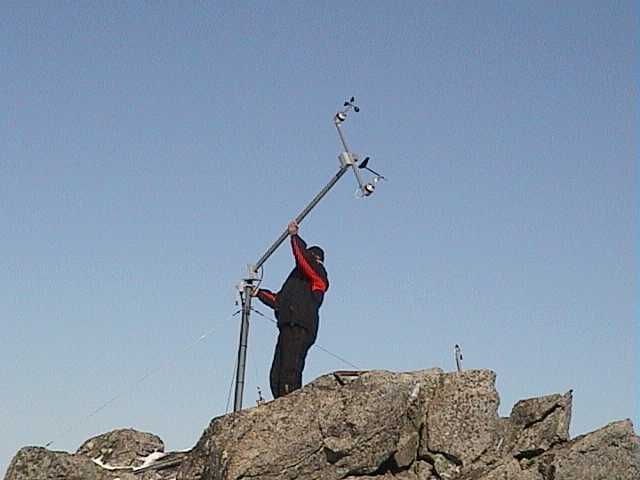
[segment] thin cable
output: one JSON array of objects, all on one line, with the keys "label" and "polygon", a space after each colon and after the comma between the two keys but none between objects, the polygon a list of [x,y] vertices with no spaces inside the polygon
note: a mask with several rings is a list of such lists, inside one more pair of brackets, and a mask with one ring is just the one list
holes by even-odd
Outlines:
[{"label": "thin cable", "polygon": [[[175,360],[171,361],[168,361],[156,368],[148,371],[138,379],[130,384],[123,390],[105,402],[83,417],[78,421],[56,435],[55,438],[48,442],[45,446],[47,448],[55,442],[58,438],[65,436],[87,420],[96,415],[107,407],[126,394],[130,394],[132,390],[151,376],[175,363]],[[189,350],[213,333],[218,328],[217,326],[202,335],[193,342],[187,345],[187,347],[176,351],[174,357],[179,353],[183,353]]]},{"label": "thin cable", "polygon": [[236,376],[238,363],[236,357],[236,361],[234,363],[234,367],[229,388],[228,393],[225,409],[225,413],[229,412],[230,401],[231,397],[231,393],[233,389],[235,378]]},{"label": "thin cable", "polygon": [[[225,408],[225,413],[229,413],[229,409],[231,394],[236,376],[238,364],[238,360],[236,356],[236,360],[234,363],[234,367],[232,375]],[[239,314],[243,310],[237,310],[232,316],[232,318]]]},{"label": "thin cable", "polygon": [[[315,344],[312,346],[317,348],[331,356],[356,369],[361,370],[358,366],[349,361],[342,357],[332,352],[318,344]],[[277,321],[269,317],[258,310],[252,307],[251,310],[272,323],[277,325]]]},{"label": "thin cable", "polygon": [[320,345],[316,344],[314,346],[333,357],[354,368],[358,370],[361,370],[361,368],[345,359],[342,357],[336,354],[331,352]]}]

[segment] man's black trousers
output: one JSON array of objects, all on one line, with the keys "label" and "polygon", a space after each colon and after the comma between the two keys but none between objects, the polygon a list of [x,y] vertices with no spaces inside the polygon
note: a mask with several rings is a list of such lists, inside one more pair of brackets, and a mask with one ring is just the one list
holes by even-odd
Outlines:
[{"label": "man's black trousers", "polygon": [[279,334],[272,365],[270,373],[270,384],[273,397],[277,398],[287,394],[301,387],[302,383],[302,375],[308,350],[313,345],[315,338],[308,330],[298,325],[283,325],[279,327]]}]

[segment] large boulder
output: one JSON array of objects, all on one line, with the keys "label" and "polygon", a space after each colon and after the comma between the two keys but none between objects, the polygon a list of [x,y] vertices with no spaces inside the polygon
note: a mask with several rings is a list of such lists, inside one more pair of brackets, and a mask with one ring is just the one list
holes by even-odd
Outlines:
[{"label": "large boulder", "polygon": [[75,455],[64,452],[53,452],[41,447],[25,447],[18,452],[11,462],[5,476],[5,480],[49,480],[54,479],[77,480],[105,480],[109,478],[108,474],[94,462],[83,456]]},{"label": "large boulder", "polygon": [[423,447],[421,454],[426,458],[442,459],[462,467],[471,463],[496,443],[499,399],[495,386],[495,373],[488,370],[475,370],[443,375],[433,399],[428,406],[426,426],[422,433]]},{"label": "large boulder", "polygon": [[510,418],[510,422],[516,437],[516,442],[513,448],[514,457],[520,458],[535,455],[547,450],[554,445],[568,441],[572,402],[572,391],[562,395],[557,394],[521,401],[514,406]]},{"label": "large boulder", "polygon": [[164,442],[157,436],[150,433],[140,432],[133,429],[118,429],[92,438],[84,442],[79,448],[76,453],[94,460],[99,463],[114,467],[140,467],[150,455],[156,452],[164,452]]},{"label": "large boulder", "polygon": [[5,475],[5,480],[164,480],[174,479],[176,467],[186,454],[182,452],[174,452],[167,454],[159,453],[165,448],[162,440],[154,435],[129,429],[120,429],[97,436],[84,442],[75,454],[64,452],[51,451],[41,447],[25,447],[18,452],[12,461]]},{"label": "large boulder", "polygon": [[640,439],[635,435],[631,421],[625,420],[612,423],[596,431],[579,437],[565,444],[552,449],[538,458],[524,464],[529,469],[540,472],[545,480],[571,480],[578,479],[601,480],[640,480]]},{"label": "large boulder", "polygon": [[498,430],[497,448],[498,456],[511,455],[518,459],[529,458],[539,455],[555,445],[568,441],[572,406],[572,392],[570,391],[563,395],[556,394],[522,400],[515,404],[508,419],[500,419]]},{"label": "large boulder", "polygon": [[342,479],[349,476],[379,474],[399,468],[395,456],[397,452],[403,464],[412,464],[417,455],[420,429],[423,425],[426,407],[422,402],[434,396],[441,378],[439,369],[410,373],[368,372],[346,383],[333,375],[324,376],[303,388],[273,402],[213,420],[194,449],[188,461],[180,467],[177,480],[186,480],[199,477],[210,480],[257,478],[272,480],[302,478]]}]

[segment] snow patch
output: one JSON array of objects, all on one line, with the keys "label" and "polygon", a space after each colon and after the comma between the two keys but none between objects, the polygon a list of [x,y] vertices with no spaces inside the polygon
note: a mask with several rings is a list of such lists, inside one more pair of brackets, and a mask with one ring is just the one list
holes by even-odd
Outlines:
[{"label": "snow patch", "polygon": [[143,460],[143,464],[135,469],[134,470],[145,468],[151,465],[161,458],[166,457],[167,453],[156,451],[147,456],[140,460]]},{"label": "snow patch", "polygon": [[420,383],[416,383],[410,395],[410,400],[412,401],[416,399],[417,398],[420,391]]},{"label": "snow patch", "polygon": [[105,469],[110,470],[114,470],[118,468],[120,468],[107,464],[103,463],[102,458],[104,457],[100,456],[99,457],[93,458],[92,461],[99,466]]},{"label": "snow patch", "polygon": [[[90,459],[96,464],[102,468],[108,470],[113,471],[118,470],[122,471],[123,470],[133,470],[133,467],[129,466],[116,466],[108,464],[105,464],[102,459],[104,457],[100,456],[98,457]],[[118,479],[113,479],[116,480]]]}]

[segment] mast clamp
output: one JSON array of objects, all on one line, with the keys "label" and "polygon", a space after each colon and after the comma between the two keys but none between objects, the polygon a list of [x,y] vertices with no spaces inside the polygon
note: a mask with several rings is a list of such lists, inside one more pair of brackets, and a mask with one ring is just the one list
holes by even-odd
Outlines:
[{"label": "mast clamp", "polygon": [[342,167],[346,167],[357,164],[358,159],[358,155],[353,153],[347,152],[342,152],[338,157],[339,160]]}]

